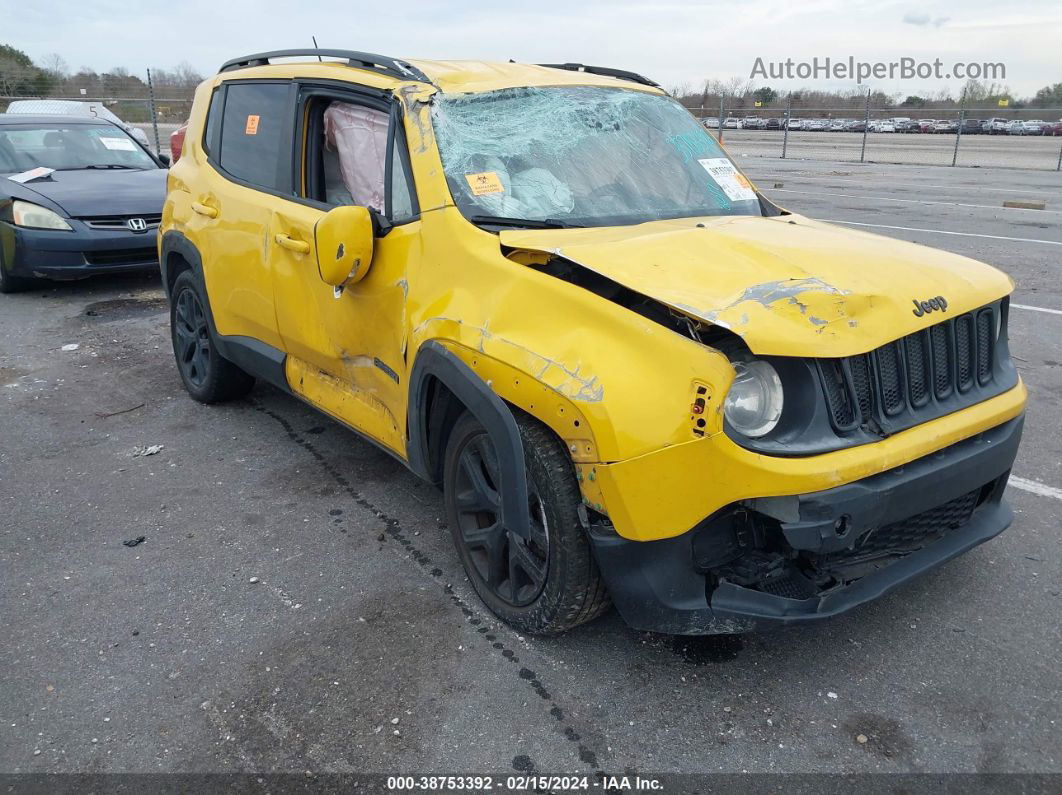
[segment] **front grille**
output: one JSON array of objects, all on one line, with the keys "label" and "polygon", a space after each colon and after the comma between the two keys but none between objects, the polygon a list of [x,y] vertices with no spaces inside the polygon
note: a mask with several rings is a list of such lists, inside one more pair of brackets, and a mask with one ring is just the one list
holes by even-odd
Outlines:
[{"label": "front grille", "polygon": [[[986,396],[966,395],[974,388],[989,385],[994,379],[994,332],[999,304],[964,314],[885,345],[869,353],[840,359],[820,359],[818,364],[830,419],[835,431],[845,433],[875,422],[883,428],[895,431],[942,413],[942,409],[955,410]],[[966,396],[960,404],[955,402],[956,393]]]},{"label": "front grille", "polygon": [[145,223],[147,229],[157,228],[161,222],[161,213],[137,215],[86,216],[77,218],[93,229],[112,231],[122,230],[131,231],[128,222],[132,219],[142,219]]},{"label": "front grille", "polygon": [[85,259],[91,265],[118,265],[127,264],[150,263],[157,260],[157,251],[155,247],[141,248],[93,251],[85,252]]},{"label": "front grille", "polygon": [[870,553],[899,552],[903,553],[916,550],[944,535],[949,530],[957,528],[967,523],[977,505],[982,489],[978,488],[946,503],[903,520],[882,527],[870,532],[850,553],[861,556]]}]

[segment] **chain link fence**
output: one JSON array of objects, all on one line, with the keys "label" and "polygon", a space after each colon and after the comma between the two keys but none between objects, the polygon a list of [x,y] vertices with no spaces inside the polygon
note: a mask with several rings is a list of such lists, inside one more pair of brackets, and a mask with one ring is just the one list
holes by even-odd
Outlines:
[{"label": "chain link fence", "polygon": [[717,107],[690,108],[709,131],[721,138],[732,155],[743,156],[860,162],[1062,170],[1062,108],[1009,108],[999,107],[919,108],[873,107],[868,103],[826,108],[793,107],[791,103],[749,108],[747,101],[733,108],[724,101]]}]

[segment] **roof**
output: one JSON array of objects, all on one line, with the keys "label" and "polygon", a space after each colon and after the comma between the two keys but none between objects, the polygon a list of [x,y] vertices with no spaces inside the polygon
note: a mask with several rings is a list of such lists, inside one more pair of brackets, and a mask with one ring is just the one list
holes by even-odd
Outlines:
[{"label": "roof", "polygon": [[583,71],[538,65],[507,62],[423,60],[411,59],[409,63],[424,72],[439,89],[445,93],[482,92],[515,87],[530,86],[587,85],[628,88],[657,91],[657,89],[627,79]]},{"label": "roof", "polygon": [[43,124],[62,122],[66,124],[95,125],[117,126],[112,122],[106,119],[66,114],[0,114],[0,125],[20,124],[24,125]]},{"label": "roof", "polygon": [[228,61],[222,66],[218,78],[225,79],[277,76],[290,77],[326,76],[333,79],[356,81],[369,85],[389,88],[403,83],[430,84],[443,93],[482,92],[529,86],[585,86],[620,87],[657,93],[662,91],[652,81],[630,72],[575,64],[540,65],[509,62],[458,60],[397,59],[387,56],[347,50],[301,49],[252,54]]}]

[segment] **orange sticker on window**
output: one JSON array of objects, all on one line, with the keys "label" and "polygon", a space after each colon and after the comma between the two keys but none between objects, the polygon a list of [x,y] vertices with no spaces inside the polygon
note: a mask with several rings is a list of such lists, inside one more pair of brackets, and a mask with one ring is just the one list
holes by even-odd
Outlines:
[{"label": "orange sticker on window", "polygon": [[246,120],[245,135],[256,135],[259,127],[260,115],[248,115]]},{"label": "orange sticker on window", "polygon": [[504,193],[505,189],[497,173],[492,171],[472,174],[466,174],[466,179],[474,196],[488,195],[500,193]]}]

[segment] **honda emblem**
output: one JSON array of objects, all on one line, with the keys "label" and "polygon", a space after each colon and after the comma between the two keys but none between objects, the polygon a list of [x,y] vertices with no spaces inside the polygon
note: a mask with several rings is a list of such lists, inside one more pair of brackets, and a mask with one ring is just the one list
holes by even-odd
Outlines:
[{"label": "honda emblem", "polygon": [[147,228],[147,222],[142,218],[131,218],[127,220],[127,225],[130,230],[134,232],[144,232]]}]

